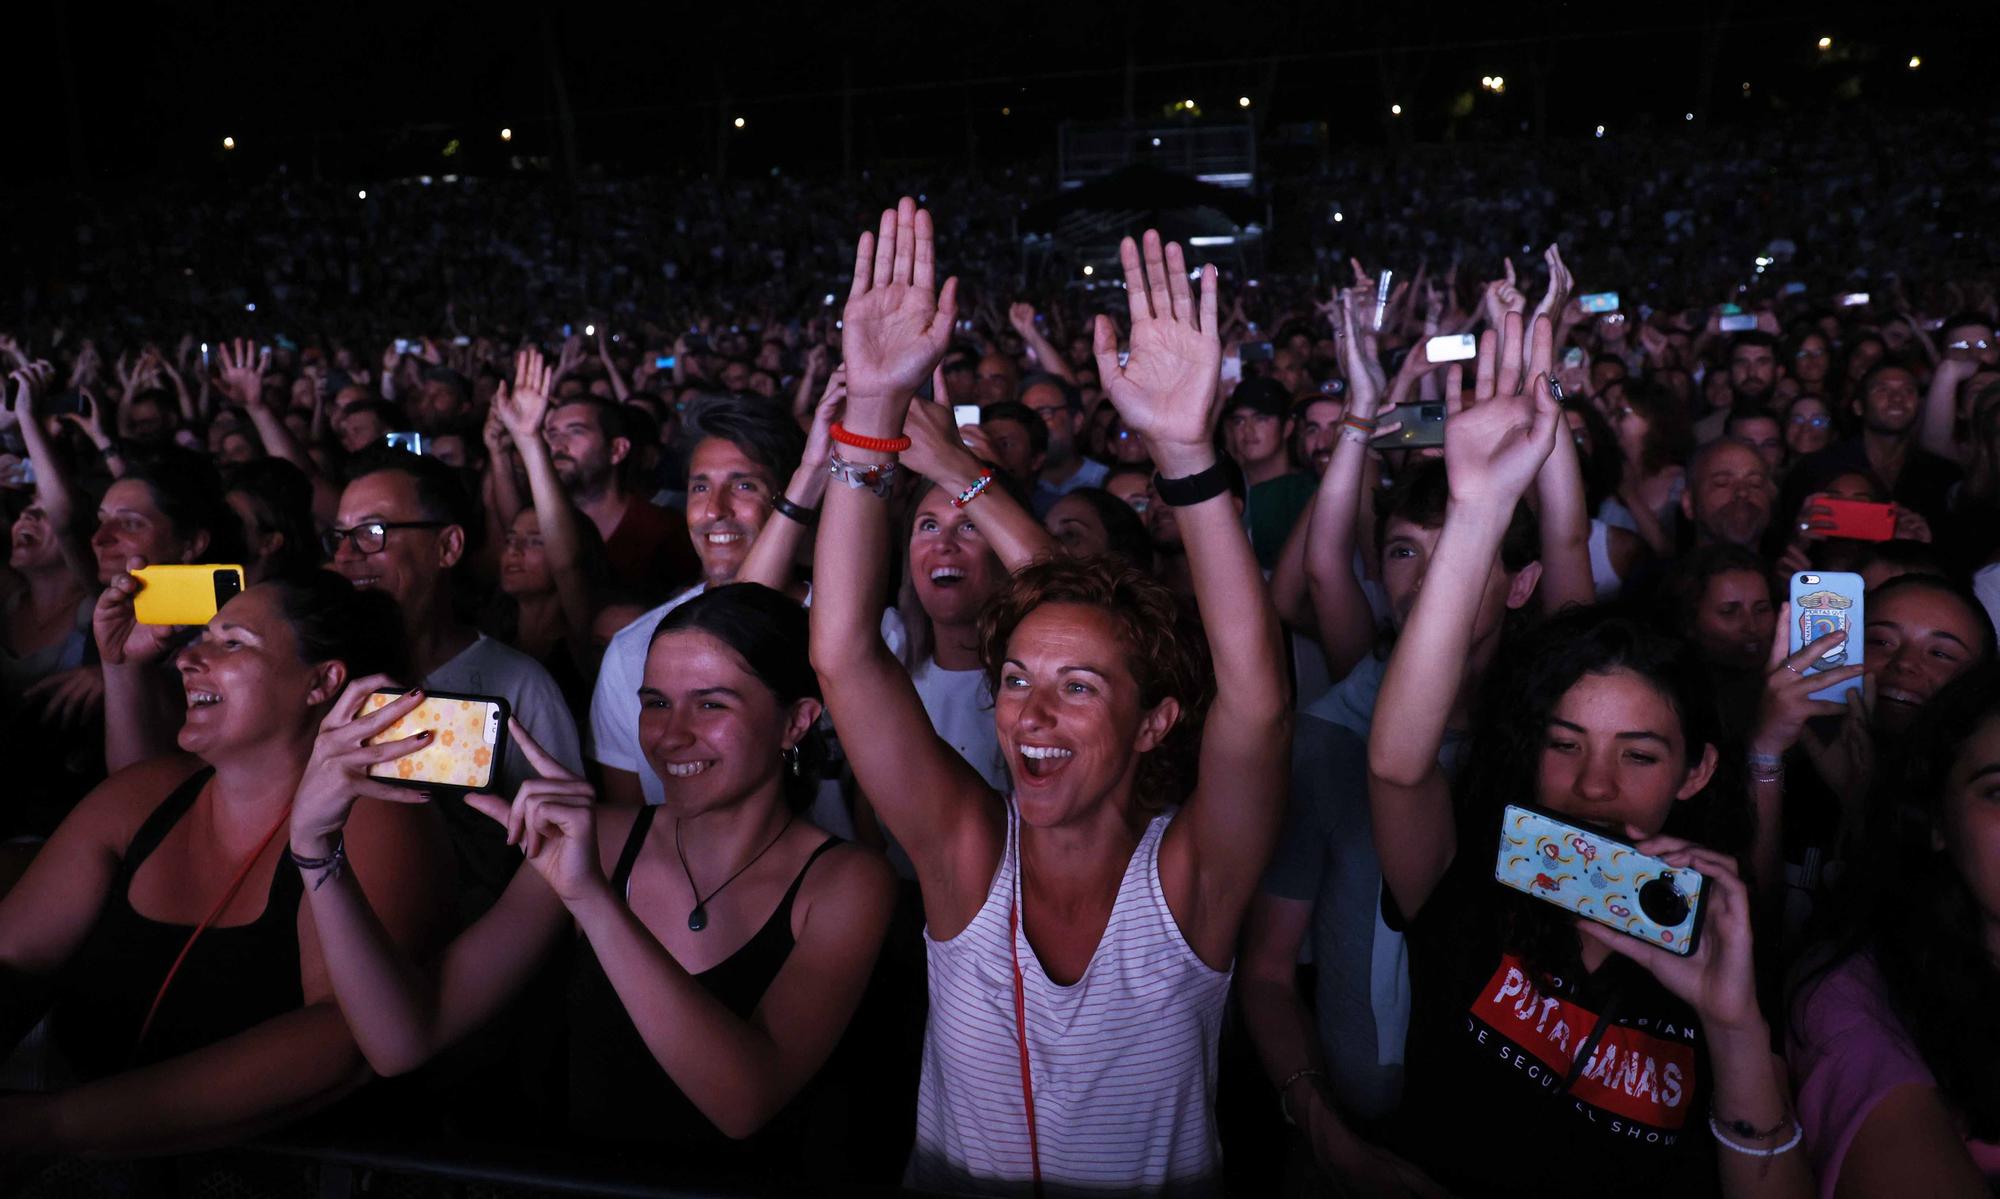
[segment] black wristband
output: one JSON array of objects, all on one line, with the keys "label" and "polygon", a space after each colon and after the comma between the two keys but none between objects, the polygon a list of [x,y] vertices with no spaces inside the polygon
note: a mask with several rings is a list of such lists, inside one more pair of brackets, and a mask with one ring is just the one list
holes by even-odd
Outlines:
[{"label": "black wristband", "polygon": [[1182,507],[1196,505],[1229,491],[1229,479],[1222,462],[1219,458],[1215,464],[1206,469],[1186,477],[1169,479],[1158,473],[1153,476],[1154,489],[1163,502],[1171,506]]},{"label": "black wristband", "polygon": [[792,520],[809,529],[815,528],[819,514],[817,510],[806,508],[791,501],[782,494],[777,494],[770,501],[772,509],[778,514]]}]

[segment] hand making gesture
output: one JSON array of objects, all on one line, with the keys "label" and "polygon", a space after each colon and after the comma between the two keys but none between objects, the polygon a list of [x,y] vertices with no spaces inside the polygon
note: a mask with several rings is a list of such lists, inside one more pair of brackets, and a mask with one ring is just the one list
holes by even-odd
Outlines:
[{"label": "hand making gesture", "polygon": [[884,210],[878,233],[862,233],[857,246],[853,283],[844,313],[843,357],[846,366],[847,418],[843,423],[862,435],[890,438],[899,435],[908,403],[948,344],[956,319],[957,279],[952,277],[936,288],[933,225],[929,214],[905,196],[894,210]]},{"label": "hand making gesture", "polygon": [[1219,412],[1217,401],[1221,350],[1217,323],[1216,274],[1212,265],[1202,268],[1199,302],[1189,287],[1189,272],[1179,243],[1162,244],[1156,230],[1144,234],[1143,263],[1140,247],[1127,237],[1119,250],[1125,274],[1131,317],[1130,352],[1124,365],[1118,363],[1116,330],[1108,316],[1098,315],[1094,328],[1093,351],[1106,394],[1127,428],[1140,434],[1163,474],[1179,478],[1205,470],[1214,463],[1213,433]]}]

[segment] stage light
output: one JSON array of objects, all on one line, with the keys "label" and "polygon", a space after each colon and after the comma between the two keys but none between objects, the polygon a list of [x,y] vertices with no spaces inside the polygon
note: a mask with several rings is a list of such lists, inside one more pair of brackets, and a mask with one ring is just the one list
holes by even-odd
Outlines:
[{"label": "stage light", "polygon": [[1913,70],[1920,68],[1922,61],[1920,56],[1912,55],[1909,59],[1907,65],[1908,69]]},{"label": "stage light", "polygon": [[1082,274],[1086,276],[1090,276],[1094,275],[1094,266],[1087,264],[1082,267]]},{"label": "stage light", "polygon": [[256,305],[254,302],[246,303],[245,308],[246,312],[253,313],[256,311]]},{"label": "stage light", "polygon": [[1238,100],[1239,107],[1243,108],[1247,108],[1251,107],[1251,98],[1247,96],[1241,96]]},{"label": "stage light", "polygon": [[739,116],[734,119],[733,124],[734,128],[741,129],[745,128],[746,124],[746,118]]},{"label": "stage light", "polygon": [[1335,211],[1332,215],[1332,219],[1334,223],[1340,223],[1344,221],[1344,213],[1340,211]]},{"label": "stage light", "polygon": [[595,336],[596,331],[594,324],[586,324],[584,331],[585,337]]},{"label": "stage light", "polygon": [[500,139],[504,142],[512,141],[513,133],[511,127],[503,127],[500,131]]},{"label": "stage light", "polygon": [[1195,108],[1197,103],[1192,99],[1187,99],[1182,102],[1183,106],[1184,107],[1191,110]]},{"label": "stage light", "polygon": [[1827,51],[1831,49],[1832,45],[1832,39],[1828,36],[1821,36],[1817,42],[1817,48],[1821,51]]},{"label": "stage light", "polygon": [[1153,137],[1151,140],[1151,145],[1156,148],[1162,146],[1162,139],[1158,137]]},{"label": "stage light", "polygon": [[1400,116],[1403,112],[1403,107],[1399,104],[1392,104],[1390,108],[1392,116]]},{"label": "stage light", "polygon": [[360,189],[357,194],[357,198],[364,201],[367,197],[367,193],[365,189]]},{"label": "stage light", "polygon": [[1595,138],[1604,138],[1606,130],[1604,125],[1600,124],[1595,127]]},{"label": "stage light", "polygon": [[1694,115],[1691,111],[1684,114],[1684,120],[1690,122],[1694,119]]},{"label": "stage light", "polygon": [[1011,107],[1007,106],[1003,106],[1000,111],[1002,116],[1011,116]]},{"label": "stage light", "polygon": [[236,146],[235,139],[231,136],[225,136],[222,140],[222,147],[226,150],[233,150]]}]

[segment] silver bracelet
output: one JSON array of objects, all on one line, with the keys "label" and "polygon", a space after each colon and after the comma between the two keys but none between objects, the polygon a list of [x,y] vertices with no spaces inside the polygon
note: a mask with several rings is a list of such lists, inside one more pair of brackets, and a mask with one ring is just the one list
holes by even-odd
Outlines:
[{"label": "silver bracelet", "polygon": [[1793,1150],[1801,1143],[1803,1136],[1803,1125],[1795,1118],[1791,1119],[1792,1135],[1784,1144],[1770,1149],[1759,1149],[1738,1143],[1725,1134],[1723,1127],[1711,1111],[1708,1122],[1712,1135],[1721,1146],[1741,1155],[1757,1158],[1770,1158],[1782,1155]]},{"label": "silver bracelet", "polygon": [[882,463],[852,463],[836,454],[829,454],[828,469],[830,474],[851,489],[865,489],[880,497],[887,497],[901,469],[900,464],[894,462]]}]

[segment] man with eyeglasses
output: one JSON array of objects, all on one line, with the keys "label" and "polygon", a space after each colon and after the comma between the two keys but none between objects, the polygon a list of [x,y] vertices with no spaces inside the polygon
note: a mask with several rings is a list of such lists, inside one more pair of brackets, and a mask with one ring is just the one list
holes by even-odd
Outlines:
[{"label": "man with eyeglasses", "polygon": [[[537,661],[462,622],[455,611],[453,573],[466,554],[468,530],[477,524],[456,472],[436,460],[382,447],[363,457],[341,495],[335,526],[326,537],[332,567],[357,587],[378,590],[394,598],[401,609],[412,679],[428,692],[456,692],[503,697],[529,734],[566,768],[581,773],[582,759],[577,727],[553,678]],[[460,870],[461,915],[471,919],[495,900],[521,860],[499,825],[466,807],[457,794],[440,791],[433,796],[451,833]],[[510,740],[491,792],[510,798],[535,772]]]}]

